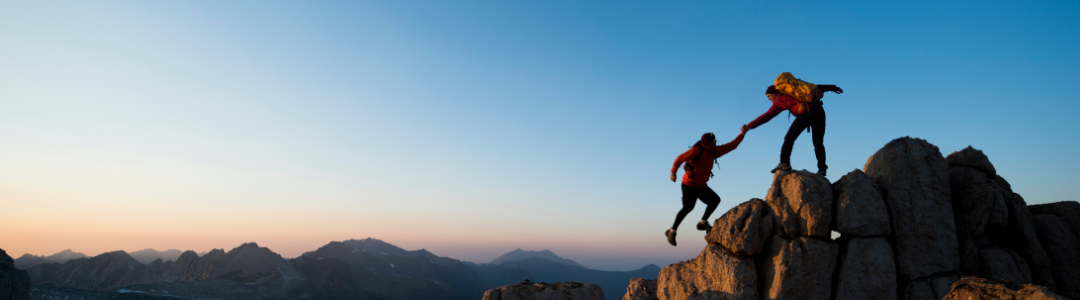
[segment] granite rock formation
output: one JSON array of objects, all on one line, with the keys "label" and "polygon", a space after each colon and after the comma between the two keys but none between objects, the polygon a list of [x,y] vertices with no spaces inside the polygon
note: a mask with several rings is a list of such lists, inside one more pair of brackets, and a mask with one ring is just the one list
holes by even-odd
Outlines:
[{"label": "granite rock formation", "polygon": [[564,282],[558,282],[549,284],[545,283],[539,283],[523,282],[521,283],[498,287],[485,292],[482,299],[485,300],[603,300],[604,296],[600,287],[590,283]]},{"label": "granite rock formation", "polygon": [[739,255],[752,255],[761,251],[773,230],[773,219],[768,213],[768,205],[760,199],[752,199],[731,209],[714,222],[713,229],[707,233],[706,240],[710,243],[720,245],[729,251]]},{"label": "granite rock formation", "polygon": [[[893,140],[869,158],[863,171],[855,170],[831,185],[822,177],[803,171],[777,171],[763,206],[757,198],[741,204],[721,216],[706,237],[708,245],[697,258],[664,267],[657,281],[657,299],[1020,299],[1053,299],[1080,298],[1080,203],[1070,201],[1031,206],[1011,188],[983,152],[970,147],[943,157],[937,147],[921,139],[907,137]],[[829,239],[826,227],[841,233],[836,241]]]},{"label": "granite rock formation", "polygon": [[875,180],[890,211],[893,230],[894,251],[899,278],[904,282],[938,273],[958,270],[960,264],[952,203],[948,166],[937,147],[921,139],[905,137],[891,141],[869,158],[863,171]]},{"label": "granite rock formation", "polygon": [[853,236],[868,237],[889,235],[892,231],[888,211],[880,192],[875,184],[874,180],[860,170],[856,169],[839,179],[833,186],[836,195],[835,216],[833,223],[835,230],[846,236]]},{"label": "granite rock formation", "polygon": [[630,284],[627,288],[626,293],[620,300],[658,300],[657,293],[657,281],[638,277],[634,277],[630,282]]},{"label": "granite rock formation", "polygon": [[832,216],[834,197],[831,185],[825,177],[814,174],[804,170],[798,171],[777,171],[772,186],[769,190],[766,200],[774,217],[774,226],[780,229],[780,233],[788,237],[810,236],[825,239],[830,239],[830,224],[832,220]]},{"label": "granite rock formation", "polygon": [[857,237],[843,240],[836,270],[835,285],[835,299],[896,299],[897,294],[896,285],[896,272],[893,251],[885,237],[865,238]]},{"label": "granite rock formation", "polygon": [[946,300],[992,299],[1013,300],[1067,300],[1067,299],[1050,291],[1048,288],[1029,284],[1023,284],[1019,285],[1008,281],[998,281],[975,277],[964,277],[955,282],[951,287],[951,291],[941,299]]}]

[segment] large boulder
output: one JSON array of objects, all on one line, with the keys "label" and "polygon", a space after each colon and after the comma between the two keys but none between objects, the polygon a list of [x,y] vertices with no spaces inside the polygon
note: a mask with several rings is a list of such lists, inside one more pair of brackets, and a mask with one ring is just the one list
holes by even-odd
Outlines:
[{"label": "large boulder", "polygon": [[993,176],[997,175],[996,170],[989,160],[987,156],[981,151],[968,146],[960,151],[954,152],[948,155],[945,159],[950,166],[961,166],[974,168]]},{"label": "large boulder", "polygon": [[707,233],[706,238],[707,242],[718,244],[737,255],[752,255],[760,252],[773,229],[773,219],[769,216],[767,204],[760,199],[755,198],[734,207],[714,222],[713,228]]},{"label": "large boulder", "polygon": [[1027,284],[1019,285],[1011,282],[974,277],[964,277],[953,284],[950,292],[941,299],[946,300],[996,299],[1009,300],[1068,300],[1060,295],[1055,294],[1045,287]]},{"label": "large boulder", "polygon": [[782,234],[788,237],[798,237],[807,236],[830,239],[830,224],[832,220],[832,210],[834,195],[831,185],[825,177],[806,171],[778,171],[774,176],[773,183],[768,192],[766,201],[775,217],[774,226],[778,226]]},{"label": "large boulder", "polygon": [[1008,280],[1015,283],[1030,284],[1032,281],[1029,266],[1023,258],[1011,251],[1004,249],[983,249],[979,251],[980,266],[981,266],[979,274],[982,278]]},{"label": "large boulder", "polygon": [[954,166],[949,170],[950,183],[952,195],[952,207],[955,214],[956,228],[959,234],[970,236],[983,236],[988,224],[1001,228],[1006,226],[1008,221],[1008,212],[1003,194],[983,171],[968,166]]},{"label": "large boulder", "polygon": [[31,283],[30,278],[26,271],[18,269],[14,267],[14,260],[2,249],[0,249],[0,299],[21,300],[30,299],[30,287]]},{"label": "large boulder", "polygon": [[524,282],[495,288],[489,290],[484,293],[483,300],[603,300],[604,296],[600,287],[594,284],[588,283],[567,282],[545,283]]},{"label": "large boulder", "polygon": [[1035,284],[1048,287],[1052,290],[1057,289],[1052,270],[1052,263],[1042,246],[1041,242],[1036,233],[1036,228],[1034,218],[1028,209],[1026,203],[1020,195],[1012,192],[1008,183],[999,176],[994,180],[1002,190],[1005,197],[1005,202],[1008,209],[1009,217],[1008,225],[1005,229],[998,232],[988,232],[995,244],[1011,249],[1022,256],[1027,262],[1031,270],[1032,279]]},{"label": "large boulder", "polygon": [[660,300],[707,299],[758,299],[758,278],[755,268],[755,261],[749,257],[740,257],[729,252],[716,244],[709,244],[697,258],[670,265],[661,270],[657,282],[657,295]]},{"label": "large boulder", "polygon": [[907,300],[934,300],[941,299],[949,293],[953,283],[959,280],[960,276],[955,273],[943,273],[911,281],[906,284],[900,298]]},{"label": "large boulder", "polygon": [[1076,239],[1080,243],[1080,203],[1073,201],[1062,201],[1053,203],[1034,205],[1028,207],[1031,213],[1036,214],[1044,214],[1057,216],[1062,221],[1071,228],[1073,233],[1078,235]]},{"label": "large boulder", "polygon": [[835,266],[839,247],[835,242],[821,240],[809,237],[801,237],[790,240],[774,235],[770,239],[766,246],[766,250],[757,257],[758,277],[760,279],[761,299],[830,299],[831,295],[833,271]]},{"label": "large boulder", "polygon": [[626,294],[620,300],[658,300],[657,293],[657,281],[638,277],[631,278],[630,284],[627,288]]},{"label": "large boulder", "polygon": [[959,269],[958,244],[952,206],[952,199],[949,179],[948,166],[937,147],[921,139],[905,137],[891,141],[869,158],[864,168],[865,173],[875,180],[889,209],[894,232],[894,249],[899,277],[903,282],[937,273],[953,271]]},{"label": "large boulder", "polygon": [[887,209],[881,195],[872,178],[860,170],[856,169],[841,178],[833,184],[834,192],[837,196],[835,207],[835,218],[833,222],[835,230],[846,236],[850,235],[864,237],[887,235],[891,233],[891,226]]},{"label": "large boulder", "polygon": [[1046,214],[1035,214],[1035,219],[1038,236],[1044,248],[1052,263],[1051,268],[1058,292],[1073,298],[1080,298],[1080,249],[1075,231],[1057,216]]},{"label": "large boulder", "polygon": [[863,238],[857,237],[844,240],[837,266],[836,286],[834,299],[840,300],[845,299],[896,299],[897,294],[896,285],[896,271],[892,249],[888,241],[883,237]]}]

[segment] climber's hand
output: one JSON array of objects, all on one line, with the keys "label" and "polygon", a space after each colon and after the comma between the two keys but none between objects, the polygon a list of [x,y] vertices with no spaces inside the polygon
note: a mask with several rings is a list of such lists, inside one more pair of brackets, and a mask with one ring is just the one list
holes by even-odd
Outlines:
[{"label": "climber's hand", "polygon": [[670,179],[672,182],[676,182],[677,177],[675,172],[670,175]]},{"label": "climber's hand", "polygon": [[843,90],[839,87],[838,86],[836,87],[834,92],[838,94],[842,94],[843,92]]},{"label": "climber's hand", "polygon": [[744,134],[750,130],[749,126],[744,124],[743,126],[742,124],[740,131],[741,129],[741,134]]}]

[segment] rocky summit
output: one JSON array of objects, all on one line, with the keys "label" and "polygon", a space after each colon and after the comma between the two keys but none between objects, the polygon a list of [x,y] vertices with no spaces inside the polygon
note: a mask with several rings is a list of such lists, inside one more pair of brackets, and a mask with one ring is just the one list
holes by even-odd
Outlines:
[{"label": "rocky summit", "polygon": [[[938,148],[925,140],[907,137],[891,141],[869,158],[863,170],[854,170],[834,183],[817,174],[797,170],[776,172],[765,200],[752,199],[735,207],[716,220],[713,229],[705,236],[708,244],[696,258],[664,267],[656,283],[656,298],[663,300],[711,299],[1080,299],[1080,203],[1073,201],[1027,206],[1023,198],[1014,192],[983,152],[969,146],[944,158]],[[642,289],[628,290],[625,299],[648,299]],[[841,234],[835,239],[830,236],[831,230]]]},{"label": "rocky summit", "polygon": [[567,282],[545,283],[522,282],[517,284],[503,286],[489,290],[484,293],[483,300],[603,300],[604,296],[600,287],[590,283]]}]

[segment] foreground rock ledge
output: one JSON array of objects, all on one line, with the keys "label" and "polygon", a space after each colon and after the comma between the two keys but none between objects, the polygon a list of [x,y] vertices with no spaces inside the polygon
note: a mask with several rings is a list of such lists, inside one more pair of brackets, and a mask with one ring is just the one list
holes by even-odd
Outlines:
[{"label": "foreground rock ledge", "polygon": [[651,280],[638,277],[633,277],[627,289],[626,293],[621,300],[658,300],[657,295],[657,280]]},{"label": "foreground rock ledge", "polygon": [[1066,300],[1066,298],[1051,292],[1045,287],[1027,284],[1018,285],[1007,281],[992,281],[984,278],[972,277],[965,277],[954,283],[951,290],[942,300],[993,299],[1056,300]]},{"label": "foreground rock ledge", "polygon": [[589,283],[567,282],[543,283],[523,282],[521,283],[498,287],[485,292],[482,300],[604,300],[604,295],[601,288],[594,284]]}]

